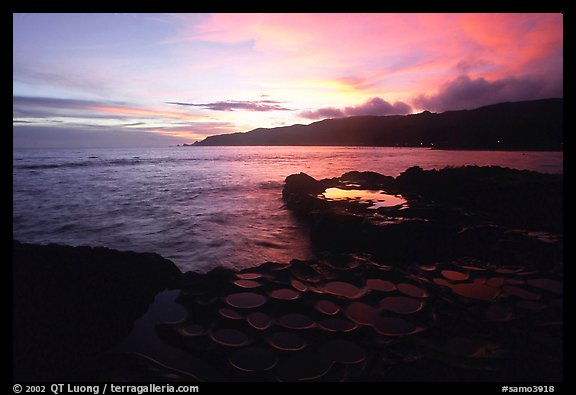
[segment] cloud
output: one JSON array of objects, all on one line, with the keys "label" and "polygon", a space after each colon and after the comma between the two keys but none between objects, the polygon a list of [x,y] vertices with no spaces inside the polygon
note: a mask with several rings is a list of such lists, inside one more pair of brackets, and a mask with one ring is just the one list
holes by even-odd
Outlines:
[{"label": "cloud", "polygon": [[166,111],[139,107],[124,102],[108,101],[97,101],[77,99],[68,99],[44,97],[13,96],[13,117],[42,118],[47,118],[55,116],[60,116],[70,118],[76,117],[80,114],[84,117],[96,119],[100,118],[109,119],[157,118],[168,119],[195,120],[202,118],[181,112]]},{"label": "cloud", "polygon": [[17,148],[43,148],[66,147],[70,148],[91,147],[155,147],[193,142],[204,138],[209,135],[235,132],[235,126],[228,122],[178,122],[172,125],[160,126],[147,126],[143,123],[106,125],[83,124],[69,122],[58,126],[45,123],[22,122],[18,121],[13,125],[13,146]]},{"label": "cloud", "polygon": [[191,139],[200,139],[210,135],[231,133],[236,131],[235,125],[228,122],[215,122],[189,122],[173,125],[155,127],[139,128],[137,129],[160,134],[184,137]]},{"label": "cloud", "polygon": [[366,102],[356,106],[349,106],[341,109],[332,107],[321,108],[317,110],[309,111],[305,111],[300,114],[303,117],[310,119],[335,118],[351,116],[372,115],[380,116],[387,115],[402,115],[412,113],[412,108],[408,104],[398,101],[393,104],[379,97],[373,97],[366,101]]},{"label": "cloud", "polygon": [[[83,109],[98,106],[104,105],[104,102],[75,99],[67,99],[43,97],[13,96],[13,106],[36,107],[63,108]],[[126,105],[123,103],[109,102],[105,105]]]},{"label": "cloud", "polygon": [[221,101],[208,103],[194,103],[172,102],[168,102],[166,103],[182,106],[191,106],[216,111],[233,111],[238,110],[263,112],[268,111],[292,111],[291,109],[281,106],[281,102],[279,102],[272,100],[246,101],[240,101],[229,100],[225,101]]},{"label": "cloud", "polygon": [[416,96],[411,103],[416,107],[432,111],[458,110],[475,108],[486,105],[503,102],[531,100],[555,97],[563,97],[562,76],[555,78],[532,76],[515,77],[511,76],[491,81],[481,78],[472,79],[466,75],[462,75],[444,84],[439,89],[437,93],[429,95],[423,94]]},{"label": "cloud", "polygon": [[172,135],[157,133],[152,133],[144,131],[131,131],[119,132],[111,128],[93,128],[85,127],[81,129],[65,127],[47,127],[25,126],[13,126],[13,147],[18,148],[47,148],[62,147],[67,148],[100,147],[104,148],[113,147],[156,147],[177,144],[190,141],[191,139]]},{"label": "cloud", "polygon": [[15,147],[70,147],[99,146],[107,147],[142,146],[162,146],[179,143],[189,143],[211,134],[231,133],[235,128],[228,122],[216,122],[205,117],[196,116],[183,111],[166,111],[161,108],[145,108],[122,102],[43,97],[16,96],[13,99],[13,135]]},{"label": "cloud", "polygon": [[310,119],[340,118],[346,116],[343,110],[337,108],[331,107],[324,107],[326,108],[321,108],[317,110],[309,111],[305,111],[300,114],[302,117]]},{"label": "cloud", "polygon": [[406,103],[398,101],[393,104],[378,97],[375,97],[370,99],[363,104],[357,106],[345,108],[345,112],[348,116],[361,115],[392,115],[407,114],[412,111],[411,107]]},{"label": "cloud", "polygon": [[[45,97],[13,96],[13,112],[14,122],[18,121],[17,117],[36,118],[48,118],[56,116],[70,117],[77,116],[80,112],[85,115],[87,111],[102,107],[111,107],[126,106],[126,103],[108,101],[110,102],[76,99],[69,99]],[[108,114],[98,114],[92,113],[89,118],[117,118]]]}]

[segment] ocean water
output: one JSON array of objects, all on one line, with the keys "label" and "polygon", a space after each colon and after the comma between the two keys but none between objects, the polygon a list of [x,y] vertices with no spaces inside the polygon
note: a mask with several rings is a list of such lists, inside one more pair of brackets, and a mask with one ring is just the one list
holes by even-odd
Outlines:
[{"label": "ocean water", "polygon": [[314,256],[306,231],[284,206],[281,195],[284,180],[288,175],[303,171],[316,178],[336,177],[349,170],[374,171],[395,177],[410,166],[418,165],[426,169],[466,165],[495,165],[553,173],[563,173],[563,157],[561,152],[449,151],[410,148],[302,147],[169,147],[153,149],[13,149],[13,237],[23,242],[102,246],[123,250],[158,253],[176,263],[181,270],[203,272],[218,266],[240,269],[257,265],[266,261],[288,262],[293,258],[305,259]]}]

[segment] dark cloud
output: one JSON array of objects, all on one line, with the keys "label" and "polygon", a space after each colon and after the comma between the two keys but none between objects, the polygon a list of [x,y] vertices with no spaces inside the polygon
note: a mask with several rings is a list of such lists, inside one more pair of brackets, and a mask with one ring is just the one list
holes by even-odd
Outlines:
[{"label": "dark cloud", "polygon": [[119,125],[121,127],[126,127],[141,126],[146,124],[142,122],[133,122],[135,123],[130,123]]},{"label": "dark cloud", "polygon": [[412,109],[407,103],[397,101],[393,104],[378,97],[373,97],[361,105],[350,107],[346,107],[344,111],[346,115],[350,116],[361,115],[401,115],[411,113]]},{"label": "dark cloud", "polygon": [[562,76],[547,78],[533,76],[513,77],[508,77],[492,81],[487,80],[483,78],[471,79],[466,75],[462,75],[457,78],[444,84],[435,95],[419,95],[411,102],[416,107],[432,111],[438,111],[471,109],[486,105],[498,103],[557,97],[563,97]]},{"label": "dark cloud", "polygon": [[305,111],[300,114],[302,117],[310,119],[317,119],[336,118],[340,118],[346,116],[343,110],[337,108],[331,107],[324,107],[326,108],[321,108],[317,110],[309,111]]},{"label": "dark cloud", "polygon": [[311,119],[336,118],[350,116],[371,115],[375,115],[379,116],[388,115],[402,115],[411,113],[412,109],[408,104],[398,101],[393,104],[379,97],[373,97],[361,105],[345,107],[341,109],[332,107],[321,108],[313,111],[303,111],[300,115],[306,118]]},{"label": "dark cloud", "polygon": [[[73,114],[77,114],[76,110],[87,110],[97,107],[110,107],[125,106],[128,104],[121,102],[84,100],[78,99],[67,99],[44,97],[13,96],[13,117],[40,118],[45,118],[55,116],[69,116]],[[114,114],[91,114],[90,118],[122,119],[126,117]]]},{"label": "dark cloud", "polygon": [[195,103],[173,102],[168,102],[166,103],[182,106],[191,106],[216,111],[233,111],[237,110],[252,111],[292,111],[291,109],[281,106],[282,103],[277,101],[271,100],[247,101],[240,101],[228,100],[226,101],[222,101],[207,103]]},{"label": "dark cloud", "polygon": [[57,108],[70,109],[68,108],[84,109],[88,107],[103,106],[110,106],[125,105],[124,103],[112,102],[103,102],[86,100],[53,98],[43,97],[13,96],[13,106],[32,107],[42,107]]},{"label": "dark cloud", "polygon": [[83,128],[80,130],[76,128],[62,127],[42,127],[22,125],[13,127],[13,147],[18,148],[54,148],[58,147],[65,148],[102,147],[102,148],[117,147],[154,147],[179,144],[185,142],[189,142],[189,139],[173,136],[147,132],[143,131],[133,131],[119,132],[111,128]]}]

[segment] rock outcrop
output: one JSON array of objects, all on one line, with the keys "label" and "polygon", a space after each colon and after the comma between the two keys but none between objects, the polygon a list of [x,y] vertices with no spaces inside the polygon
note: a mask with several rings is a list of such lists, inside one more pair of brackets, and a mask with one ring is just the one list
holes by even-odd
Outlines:
[{"label": "rock outcrop", "polygon": [[[409,264],[451,260],[466,256],[478,258],[498,264],[531,264],[548,268],[559,265],[562,259],[563,186],[561,175],[553,175],[495,167],[466,166],[439,170],[424,170],[419,167],[411,167],[395,178],[368,172],[349,172],[340,177],[318,181],[304,174],[288,176],[284,192],[284,198],[289,208],[310,226],[312,242],[321,250],[352,253],[367,252],[386,264]],[[347,190],[373,190],[402,195],[408,202],[400,206],[372,208],[365,202],[353,199],[332,201],[317,193],[323,188],[335,187]],[[536,237],[544,232],[557,239],[555,243],[546,242]]]},{"label": "rock outcrop", "polygon": [[106,350],[123,339],[130,331],[135,320],[147,311],[148,307],[158,292],[167,288],[175,288],[181,284],[181,274],[178,268],[170,261],[152,253],[122,252],[100,247],[75,247],[56,245],[31,245],[14,241],[12,249],[13,284],[13,380],[58,380],[85,379],[85,369],[90,357]]}]

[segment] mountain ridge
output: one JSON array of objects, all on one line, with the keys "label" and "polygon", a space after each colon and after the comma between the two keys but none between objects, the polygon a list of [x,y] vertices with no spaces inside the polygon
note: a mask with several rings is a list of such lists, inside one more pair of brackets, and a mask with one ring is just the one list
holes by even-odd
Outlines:
[{"label": "mountain ridge", "polygon": [[468,110],[456,110],[437,113],[426,111],[416,114],[380,116],[355,116],[320,120],[307,125],[299,124],[270,128],[257,128],[247,132],[240,132],[210,136],[201,141],[194,142],[193,146],[385,146],[408,147],[431,147],[441,149],[489,149],[512,150],[562,150],[563,130],[563,98],[552,98],[528,101],[499,103]]}]

